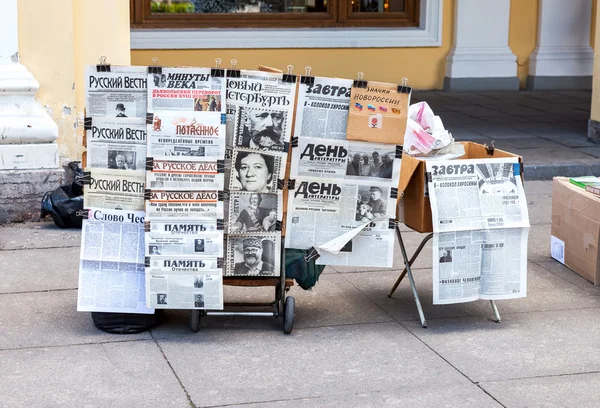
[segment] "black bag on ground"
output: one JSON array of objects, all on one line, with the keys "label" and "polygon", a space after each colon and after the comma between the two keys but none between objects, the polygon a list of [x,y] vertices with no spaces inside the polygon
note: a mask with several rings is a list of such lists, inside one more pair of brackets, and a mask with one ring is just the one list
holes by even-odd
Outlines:
[{"label": "black bag on ground", "polygon": [[74,173],[72,182],[63,185],[51,192],[46,192],[43,197],[41,203],[41,218],[51,215],[55,224],[61,228],[82,228],[82,219],[77,216],[78,211],[83,210],[83,187],[80,181],[83,174],[80,162],[69,162],[69,168]]},{"label": "black bag on ground", "polygon": [[116,334],[133,334],[142,332],[151,329],[157,322],[157,314],[110,313],[108,312],[91,312],[93,322],[97,328],[106,332]]}]

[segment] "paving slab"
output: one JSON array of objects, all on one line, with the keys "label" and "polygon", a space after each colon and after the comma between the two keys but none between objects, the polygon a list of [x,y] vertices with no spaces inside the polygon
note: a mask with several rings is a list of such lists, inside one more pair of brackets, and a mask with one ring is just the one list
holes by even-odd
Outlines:
[{"label": "paving slab", "polygon": [[458,388],[454,387],[435,387],[435,393],[428,386],[417,390],[408,391],[404,388],[389,389],[384,391],[364,393],[353,393],[323,398],[311,398],[292,400],[284,400],[275,402],[243,405],[244,407],[255,408],[263,407],[268,408],[276,408],[280,407],[299,408],[317,407],[321,408],[334,407],[359,407],[364,408],[397,407],[425,408],[436,407],[473,407],[477,408],[488,407],[501,407],[501,405],[475,385],[469,385]]},{"label": "paving slab", "polygon": [[527,259],[534,262],[542,261],[548,261],[552,259],[550,256],[550,238],[551,224],[539,224],[530,226],[528,241],[528,252]]},{"label": "paving slab", "polygon": [[515,138],[515,137],[502,138],[495,141],[495,147],[507,151],[512,152],[518,149],[528,149],[551,148],[557,149],[558,148],[564,148],[564,146],[553,141],[531,135],[526,138],[520,137]]},{"label": "paving slab", "polygon": [[117,335],[107,333],[96,328],[93,323],[90,312],[76,312],[77,300],[77,290],[67,290],[65,291],[11,294],[0,295],[0,328],[0,350],[33,347],[43,347],[80,344],[129,341],[150,338],[149,332],[127,335]]},{"label": "paving slab", "polygon": [[10,224],[0,225],[0,250],[31,249],[36,249],[62,247],[80,247],[81,229],[61,229],[57,227],[52,223],[46,222],[40,222],[38,223],[32,223]]},{"label": "paving slab", "polygon": [[579,151],[587,154],[596,158],[600,158],[600,145],[596,144],[595,146],[591,147],[583,147],[576,149]]},{"label": "paving slab", "polygon": [[495,140],[496,139],[509,138],[507,139],[518,138],[524,138],[531,137],[531,135],[520,129],[519,130],[518,125],[510,127],[503,125],[494,124],[486,123],[485,125],[477,124],[472,124],[466,123],[462,126],[475,131],[484,135],[485,136]]},{"label": "paving slab", "polygon": [[548,195],[548,200],[547,204],[551,205],[552,189],[552,181],[544,180],[535,180],[531,181],[524,182],[524,187],[526,195],[537,194]]},{"label": "paving slab", "polygon": [[[596,294],[589,293],[557,276],[549,271],[529,261],[528,265],[527,288],[526,298],[496,301],[501,317],[513,313],[518,313],[588,308],[600,308],[600,300]],[[410,321],[419,320],[408,278],[404,279],[391,299],[387,296],[399,274],[391,272],[381,272],[376,274],[353,274],[344,276],[381,308],[398,321]],[[443,321],[434,320],[453,317],[474,316],[493,319],[493,312],[489,301],[483,300],[445,305],[433,305],[433,282],[431,270],[418,270],[413,273],[424,313],[429,325],[444,325]]]},{"label": "paving slab", "polygon": [[546,224],[551,223],[551,216],[552,210],[551,205],[552,195],[547,193],[545,194],[534,194],[536,193],[528,194],[526,192],[526,197],[528,206],[529,216],[529,220],[531,225],[542,224]]},{"label": "paving slab", "polygon": [[[294,287],[288,292],[288,296],[293,296],[296,303],[294,325],[294,330],[306,328],[385,322],[390,322],[394,320],[371,300],[363,294],[342,276],[337,274],[322,275],[317,284],[309,292],[299,287]],[[202,333],[222,329],[244,331],[260,329],[265,331],[282,332],[282,318],[266,317],[227,316],[208,316],[203,318]],[[166,316],[166,321],[152,331],[154,338],[164,338],[184,336],[199,336],[189,330],[189,314],[169,311]],[[257,288],[236,288],[238,293],[244,291],[244,296],[227,296],[226,301],[249,302],[255,302],[273,300],[273,295],[257,297]],[[273,311],[273,308],[265,308],[264,311]]]},{"label": "paving slab", "polygon": [[463,389],[472,384],[397,323],[380,323],[382,324],[342,326],[326,328],[296,330],[289,336],[272,332],[261,332],[250,335],[228,330],[206,331],[197,342],[187,338],[158,340],[166,356],[196,406],[212,406],[272,402],[282,399],[321,398],[385,391],[402,386],[406,393],[422,391],[427,387]]},{"label": "paving slab", "polygon": [[563,407],[595,408],[600,406],[600,373],[595,373],[571,375],[502,381],[480,383],[480,386],[497,399],[507,408],[516,407],[538,407],[542,408]]},{"label": "paving slab", "polygon": [[418,322],[404,322],[403,325],[474,382],[495,381],[531,377],[582,373],[600,370],[600,351],[597,328],[600,324],[600,308],[583,309],[527,313],[505,314],[500,324],[476,317],[439,320],[423,330]]},{"label": "paving slab", "polygon": [[135,342],[4,351],[0,351],[0,366],[3,374],[0,383],[0,391],[3,407],[135,407],[150,406],[173,407],[190,407],[187,398],[156,344],[149,341]]},{"label": "paving slab", "polygon": [[559,130],[554,133],[548,132],[540,131],[532,131],[541,138],[549,140],[570,148],[589,147],[594,147],[599,146],[592,142],[587,138],[587,134],[583,134],[578,132],[570,131],[563,131]]},{"label": "paving slab", "polygon": [[539,266],[555,274],[571,284],[575,285],[586,292],[593,295],[600,296],[600,286],[595,285],[564,265],[553,259],[546,262],[536,262]]},{"label": "paving slab", "polygon": [[0,281],[0,293],[30,292],[63,289],[76,289],[78,285],[79,252],[81,248],[77,247],[70,248],[60,247],[58,248],[31,250],[0,251],[0,271],[4,272]]}]

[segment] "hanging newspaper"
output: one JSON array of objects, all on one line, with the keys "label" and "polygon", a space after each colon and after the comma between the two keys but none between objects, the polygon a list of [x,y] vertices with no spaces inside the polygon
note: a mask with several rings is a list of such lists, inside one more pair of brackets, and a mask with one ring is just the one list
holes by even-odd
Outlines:
[{"label": "hanging newspaper", "polygon": [[126,170],[86,168],[82,182],[84,185],[84,208],[100,208],[135,211],[144,211],[144,187],[145,171],[141,170]]},{"label": "hanging newspaper", "polygon": [[146,164],[146,184],[149,189],[166,190],[172,191],[177,190],[224,190],[224,164],[220,161],[182,161],[160,160],[148,157]]},{"label": "hanging newspaper", "polygon": [[259,71],[242,70],[239,77],[231,77],[228,71],[227,86],[227,142],[229,146],[251,148],[274,151],[287,151],[286,143],[290,141],[296,92],[296,82],[284,82],[284,75]]},{"label": "hanging newspaper", "polygon": [[166,222],[177,219],[190,220],[202,220],[211,219],[223,222],[224,218],[223,194],[217,191],[154,191],[148,190],[145,192],[146,204],[146,214],[153,224],[158,221],[163,220]]},{"label": "hanging newspaper", "polygon": [[161,235],[151,232],[147,232],[145,237],[146,247],[146,255],[151,256],[163,255],[170,256],[198,256],[223,257],[223,244],[224,236],[222,232],[207,233],[191,236],[175,236],[171,235],[167,236]]},{"label": "hanging newspaper", "polygon": [[195,235],[205,233],[212,233],[223,230],[224,224],[221,220],[206,218],[198,218],[200,219],[188,220],[184,219],[178,220],[173,220],[169,219],[156,221],[152,220],[153,221],[146,220],[145,230],[155,235],[167,236],[184,235]]},{"label": "hanging newspaper", "polygon": [[196,111],[225,113],[224,93],[225,78],[211,75],[211,68],[161,68],[161,73],[148,73],[148,97],[147,102],[148,112],[155,114],[160,111]]},{"label": "hanging newspaper", "polygon": [[165,111],[150,115],[149,119],[151,122],[148,126],[148,142],[147,157],[166,157],[170,160],[194,160],[198,158],[207,159],[222,159],[225,153],[225,114],[213,112],[172,112]]},{"label": "hanging newspaper", "polygon": [[85,111],[86,117],[117,117],[122,118],[129,117],[146,118],[147,105],[147,67],[119,66],[110,66],[110,71],[100,71],[101,67],[93,66],[85,66],[84,70],[85,80]]},{"label": "hanging newspaper", "polygon": [[399,182],[402,151],[402,146],[342,140],[326,140],[308,137],[293,138],[291,178],[302,177],[333,178],[337,180],[344,180],[359,183],[385,183],[392,187],[397,187]]},{"label": "hanging newspaper", "polygon": [[202,309],[223,310],[222,270],[219,259],[212,258],[158,257],[146,258],[146,268],[147,306],[159,309]]},{"label": "hanging newspaper", "polygon": [[237,148],[233,150],[232,165],[229,188],[233,191],[249,191],[262,193],[275,192],[280,188],[278,181],[284,179],[287,154],[283,153],[260,152],[250,149],[239,149]]},{"label": "hanging newspaper", "polygon": [[235,192],[231,192],[229,197],[228,228],[228,233],[255,233],[274,232],[278,230],[278,221],[282,221],[283,215],[283,202],[282,193],[272,194],[264,194],[252,192],[239,191]]},{"label": "hanging newspaper", "polygon": [[238,235],[228,235],[227,244],[227,252],[225,276],[248,277],[272,277],[280,275],[280,250],[281,238],[279,234],[268,234]]},{"label": "hanging newspaper", "polygon": [[314,77],[314,83],[301,83],[299,87],[294,136],[299,137],[310,137],[342,140],[346,140],[346,128],[350,103],[350,98],[353,81],[345,79]]},{"label": "hanging newspaper", "polygon": [[89,312],[151,313],[155,311],[146,307],[145,294],[144,261],[144,211],[121,211],[91,208],[85,212],[85,217],[82,223],[82,238],[80,258],[77,310]]},{"label": "hanging newspaper", "polygon": [[512,299],[526,296],[527,246],[529,223],[527,204],[522,183],[518,158],[509,158],[450,161],[426,161],[434,233],[433,244],[433,304],[445,304],[472,301],[478,299]]},{"label": "hanging newspaper", "polygon": [[[353,266],[376,267],[392,267],[395,241],[395,231],[393,225],[389,229],[384,231],[372,228],[370,224],[348,239],[345,243],[341,243],[341,247],[339,251],[333,252],[325,249],[325,245],[320,245],[314,248],[320,255],[316,260],[316,265],[330,265]],[[345,229],[350,232],[350,228]]]},{"label": "hanging newspaper", "polygon": [[[366,228],[354,232],[360,234],[362,248],[365,240],[369,241],[375,252],[364,256],[356,266],[366,266],[359,263],[364,262],[374,266],[387,266],[393,258],[393,252],[388,251],[389,245],[375,245],[375,241],[394,239],[388,232],[393,231],[396,208],[397,189],[379,184],[364,185],[345,183],[334,180],[301,179],[297,178],[293,189],[289,189],[285,244],[285,248],[308,249],[325,244],[358,227]],[[385,264],[373,264],[384,258],[386,259]],[[340,262],[345,262],[340,256]]]},{"label": "hanging newspaper", "polygon": [[90,117],[85,119],[87,150],[87,167],[94,168],[103,168],[125,170],[145,170],[146,152],[146,121],[142,118],[134,118]]}]

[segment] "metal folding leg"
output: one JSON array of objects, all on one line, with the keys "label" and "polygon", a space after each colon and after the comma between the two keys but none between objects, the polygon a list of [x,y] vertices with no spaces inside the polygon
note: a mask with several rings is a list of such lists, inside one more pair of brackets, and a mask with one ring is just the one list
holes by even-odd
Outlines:
[{"label": "metal folding leg", "polygon": [[414,255],[413,255],[409,261],[408,258],[399,227],[396,227],[396,231],[398,238],[404,262],[405,268],[388,295],[390,298],[406,274],[408,274],[409,279],[415,302],[420,319],[422,327],[426,329],[427,325],[426,320],[422,309],[419,297],[411,270],[412,265],[420,253],[425,244],[433,237],[433,233],[424,238]]}]

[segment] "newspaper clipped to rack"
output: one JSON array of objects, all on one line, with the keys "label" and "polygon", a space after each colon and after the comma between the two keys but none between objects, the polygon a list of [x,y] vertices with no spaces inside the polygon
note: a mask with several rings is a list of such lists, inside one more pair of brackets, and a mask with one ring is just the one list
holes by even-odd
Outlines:
[{"label": "newspaper clipped to rack", "polygon": [[84,184],[84,208],[99,208],[134,211],[144,211],[145,171],[126,171],[115,169],[99,169],[93,168],[87,169],[81,182]]},{"label": "newspaper clipped to rack", "polygon": [[345,140],[351,92],[353,81],[345,79],[318,77],[310,77],[315,81],[305,81],[299,85],[294,136],[302,138],[307,137],[330,139]]},{"label": "newspaper clipped to rack", "polygon": [[146,259],[146,268],[147,306],[159,309],[200,309],[223,310],[223,298],[222,279],[223,273],[221,263],[217,258],[177,257],[156,256]]},{"label": "newspaper clipped to rack", "polygon": [[360,183],[386,183],[390,186],[397,187],[399,182],[402,152],[402,146],[342,140],[326,140],[308,137],[301,137],[293,140],[294,147],[292,153],[291,178],[302,177],[331,178]]},{"label": "newspaper clipped to rack", "polygon": [[169,68],[157,67],[157,71],[148,73],[147,112],[155,114],[160,111],[188,111],[225,113],[224,95],[225,91],[225,78],[211,75],[211,68]]},{"label": "newspaper clipped to rack", "polygon": [[281,246],[281,235],[274,233],[264,233],[262,234],[247,234],[241,235],[229,234],[227,241],[226,267],[224,275],[228,277],[276,277],[280,276]]},{"label": "newspaper clipped to rack", "polygon": [[[327,264],[334,265],[379,266],[391,266],[393,261],[394,235],[397,189],[380,183],[362,184],[326,179],[307,179],[297,178],[293,189],[289,189],[285,244],[285,248],[308,249],[315,248],[323,257],[327,256]],[[330,242],[351,231],[340,252],[334,251],[327,255]]]},{"label": "newspaper clipped to rack", "polygon": [[225,115],[217,112],[178,112],[164,111],[155,114],[151,114],[149,118],[147,157],[163,157],[172,160],[219,159],[223,158],[225,151]]},{"label": "newspaper clipped to rack", "polygon": [[85,217],[82,223],[82,240],[80,258],[77,310],[88,312],[144,313],[149,314],[155,313],[153,309],[147,308],[144,300],[145,288],[144,265],[144,211],[125,211],[91,208],[84,212]]},{"label": "newspaper clipped to rack", "polygon": [[217,160],[211,161],[177,161],[148,158],[146,165],[146,184],[149,189],[180,190],[186,191],[199,189],[202,190],[222,190],[224,187],[224,168]]},{"label": "newspaper clipped to rack", "polygon": [[144,170],[146,159],[146,121],[142,118],[85,117],[87,152],[87,167],[126,170]]},{"label": "newspaper clipped to rack", "polygon": [[84,67],[85,85],[85,107],[86,117],[112,117],[123,118],[130,117],[145,118],[147,109],[147,67],[123,66],[108,66],[110,71],[101,71],[99,67],[94,65]]},{"label": "newspaper clipped to rack", "polygon": [[145,192],[146,204],[146,212],[147,218],[151,220],[152,224],[157,221],[170,221],[176,219],[198,220],[211,219],[218,221],[224,219],[224,215],[223,194],[218,191],[156,191],[148,190]]},{"label": "newspaper clipped to rack", "polygon": [[241,147],[274,151],[287,151],[286,146],[290,139],[291,134],[296,92],[296,82],[286,82],[283,74],[246,70],[236,71],[228,70],[227,76],[227,145],[234,147]]},{"label": "newspaper clipped to rack", "polygon": [[528,231],[530,226],[526,199],[520,174],[520,165],[518,157],[509,158],[449,161],[426,161],[434,232],[433,243],[433,304],[445,304],[471,301],[479,299],[496,300],[526,297]]}]

